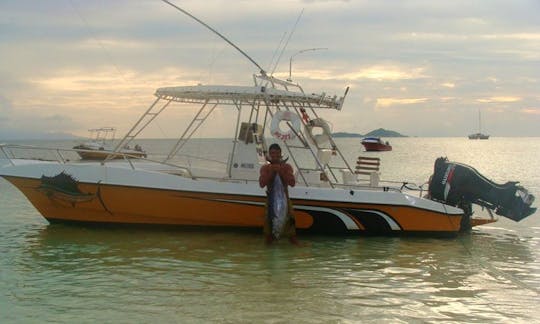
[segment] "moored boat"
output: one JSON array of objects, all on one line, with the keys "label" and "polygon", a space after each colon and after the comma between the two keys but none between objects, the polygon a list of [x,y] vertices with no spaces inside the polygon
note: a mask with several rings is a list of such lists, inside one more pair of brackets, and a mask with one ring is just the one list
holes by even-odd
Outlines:
[{"label": "moored boat", "polygon": [[140,145],[136,144],[132,150],[128,145],[120,149],[120,154],[115,154],[113,143],[116,129],[112,127],[100,127],[102,128],[89,129],[90,136],[90,140],[73,147],[81,158],[81,159],[92,160],[103,160],[109,157],[113,159],[122,159],[128,157],[146,157],[146,153]]},{"label": "moored boat", "polygon": [[[268,137],[281,144],[295,172],[297,185],[287,191],[294,207],[297,231],[328,234],[376,234],[385,235],[408,234],[453,235],[477,225],[496,222],[494,215],[482,219],[472,218],[472,204],[478,204],[503,216],[518,221],[532,214],[534,197],[515,183],[506,183],[500,191],[497,184],[487,181],[473,169],[444,160],[437,160],[427,197],[425,188],[398,181],[384,182],[377,176],[366,181],[342,152],[332,136],[328,122],[320,116],[321,112],[342,109],[348,90],[341,96],[305,92],[300,85],[270,76],[248,57],[261,71],[253,77],[254,84],[247,86],[221,85],[206,85],[165,87],[155,90],[155,100],[105,159],[99,161],[67,159],[64,155],[81,149],[51,149],[58,159],[42,158],[27,154],[17,155],[21,151],[44,150],[40,147],[0,144],[0,175],[20,190],[40,213],[51,222],[63,222],[156,225],[206,226],[224,228],[261,229],[264,221],[266,193],[259,185],[259,169],[267,163]],[[180,137],[172,145],[164,158],[133,157],[122,151],[160,115],[173,105],[200,106]],[[232,137],[232,151],[221,169],[209,170],[192,161],[183,164],[176,158],[184,153],[186,145],[209,118],[221,118],[226,114],[233,115],[236,121]]]},{"label": "moored boat", "polygon": [[488,135],[481,133],[477,133],[469,135],[468,134],[468,138],[471,139],[489,139],[489,135]]},{"label": "moored boat", "polygon": [[473,140],[477,140],[479,139],[484,140],[489,139],[490,135],[489,135],[482,133],[482,130],[481,113],[479,109],[478,116],[478,123],[479,131],[476,133],[468,135],[468,138]]},{"label": "moored boat", "polygon": [[361,142],[365,149],[365,151],[391,151],[392,147],[388,141],[383,141],[381,138],[377,137],[365,137]]},{"label": "moored boat", "polygon": [[[472,218],[471,204],[484,202],[486,198],[475,197],[469,187],[465,186],[454,195],[467,194],[471,201],[453,200],[433,192],[430,199],[404,191],[405,185],[397,186],[393,183],[367,183],[361,179],[342,153],[321,117],[316,123],[310,123],[317,110],[341,109],[345,98],[305,93],[298,87],[293,91],[294,84],[264,75],[256,75],[254,86],[188,86],[160,88],[155,93],[156,99],[141,118],[116,146],[113,154],[124,155],[119,150],[133,140],[142,127],[141,121],[160,112],[172,104],[199,103],[201,107],[183,134],[173,146],[165,159],[158,161],[145,158],[137,159],[114,160],[110,157],[102,161],[70,161],[61,157],[58,161],[17,158],[10,145],[0,146],[4,156],[0,161],[0,175],[17,187],[47,220],[74,222],[260,228],[263,223],[266,193],[258,185],[259,168],[267,162],[266,155],[267,145],[265,133],[271,135],[283,145],[295,170],[298,184],[289,191],[296,216],[296,225],[299,231],[330,234],[362,233],[367,234],[454,234],[478,224],[494,222],[496,218],[477,220]],[[191,163],[185,165],[177,164],[174,159],[199,126],[198,122],[204,122],[217,107],[233,109],[238,115],[231,155],[224,169],[211,173]],[[503,201],[490,196],[483,204],[505,216],[511,211],[513,219],[518,220],[531,214],[532,197],[523,188],[509,186]],[[513,205],[520,199],[525,201],[517,213]],[[313,127],[320,127],[322,132],[314,136]],[[250,116],[248,120],[241,120],[240,116]]]}]

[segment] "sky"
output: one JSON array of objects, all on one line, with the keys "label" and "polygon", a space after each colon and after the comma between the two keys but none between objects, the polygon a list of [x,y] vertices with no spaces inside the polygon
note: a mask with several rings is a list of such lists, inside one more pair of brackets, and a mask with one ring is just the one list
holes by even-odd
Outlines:
[{"label": "sky", "polygon": [[[390,129],[409,136],[430,137],[446,136],[463,137],[478,130],[478,117],[481,112],[482,131],[493,136],[540,136],[540,0],[467,0],[445,1],[423,0],[362,0],[340,1],[325,0],[223,1],[219,0],[191,1],[171,0],[226,36],[275,77],[287,79],[291,68],[291,78],[309,92],[342,95],[347,86],[350,90],[342,110],[319,113],[331,123],[333,132],[365,133],[378,128]],[[119,0],[113,1],[51,0],[47,1],[3,0],[0,4],[0,139],[43,138],[68,134],[87,137],[89,128],[114,126],[119,134],[125,134],[154,100],[153,92],[159,87],[204,84],[252,85],[257,68],[228,44],[192,19],[159,0]],[[175,137],[196,111],[195,107],[185,107],[174,112],[156,128],[150,130],[146,137]],[[228,112],[220,112],[202,137],[229,137],[233,126]]]}]

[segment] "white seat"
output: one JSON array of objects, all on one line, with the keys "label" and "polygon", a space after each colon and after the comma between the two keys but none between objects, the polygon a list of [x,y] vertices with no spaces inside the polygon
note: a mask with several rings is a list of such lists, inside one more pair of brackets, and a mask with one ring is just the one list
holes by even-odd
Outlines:
[{"label": "white seat", "polygon": [[355,174],[360,175],[368,176],[368,178],[363,180],[368,181],[370,186],[374,187],[378,186],[380,178],[380,174],[379,170],[380,166],[380,158],[376,157],[368,157],[358,156]]}]

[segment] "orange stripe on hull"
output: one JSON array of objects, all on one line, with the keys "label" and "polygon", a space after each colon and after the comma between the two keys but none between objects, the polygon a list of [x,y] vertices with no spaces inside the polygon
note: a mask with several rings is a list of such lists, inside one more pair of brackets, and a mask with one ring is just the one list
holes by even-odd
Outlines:
[{"label": "orange stripe on hull", "polygon": [[[128,187],[79,183],[78,187],[84,193],[94,194],[95,198],[89,201],[71,201],[63,195],[48,195],[37,189],[41,185],[41,180],[7,177],[10,182],[18,188],[44,217],[50,220],[144,224],[171,225],[227,226],[248,227],[262,227],[264,219],[264,207],[265,197],[259,197],[232,195],[223,195]],[[313,222],[311,215],[302,211],[295,211],[297,228],[309,228]]]},{"label": "orange stripe on hull", "polygon": [[[456,232],[460,230],[462,216],[452,216],[440,213],[408,207],[376,206],[371,207],[378,210],[379,210],[393,217],[396,222],[400,224],[402,228],[408,231],[445,231]],[[399,212],[396,211],[399,207]]]},{"label": "orange stripe on hull", "polygon": [[[136,224],[257,227],[263,227],[265,197],[179,191],[159,189],[78,183],[79,191],[95,198],[81,200],[78,196],[71,199],[65,194],[56,195],[39,190],[42,181],[38,179],[12,177],[5,178],[18,188],[44,217],[50,220]],[[450,215],[407,206],[399,206],[323,201],[293,200],[293,205],[304,205],[320,207],[339,212],[347,216],[357,227],[358,231],[371,230],[356,214],[367,213],[373,219],[383,215],[397,223],[401,231],[422,232],[458,232],[460,228],[461,215]],[[314,223],[314,217],[306,210],[295,210],[296,227],[300,229],[310,229]],[[337,216],[326,215],[339,226],[344,226]]]},{"label": "orange stripe on hull", "polygon": [[377,204],[357,204],[334,202],[319,202],[299,200],[293,200],[293,204],[310,204],[314,206],[332,208],[356,209],[370,211],[379,211],[389,216],[400,226],[403,231],[411,231],[456,232],[460,230],[460,226],[462,215],[450,215],[422,209],[406,206],[397,206]]}]

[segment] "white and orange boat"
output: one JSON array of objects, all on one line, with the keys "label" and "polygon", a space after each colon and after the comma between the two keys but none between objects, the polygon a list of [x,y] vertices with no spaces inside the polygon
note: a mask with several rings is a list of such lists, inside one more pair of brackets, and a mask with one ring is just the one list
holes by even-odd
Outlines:
[{"label": "white and orange boat", "polygon": [[[155,92],[156,99],[132,129],[117,145],[114,154],[125,155],[119,150],[130,142],[152,119],[168,107],[177,104],[201,104],[200,108],[182,136],[171,149],[167,157],[160,161],[143,158],[107,159],[103,161],[69,161],[61,156],[70,150],[55,149],[59,160],[17,158],[14,151],[33,150],[37,148],[1,144],[0,175],[17,187],[46,219],[52,222],[66,222],[205,226],[247,228],[260,228],[263,222],[266,193],[258,184],[259,168],[266,163],[266,135],[272,134],[282,145],[296,171],[298,184],[288,192],[293,201],[298,231],[330,234],[343,233],[387,234],[454,234],[478,224],[494,222],[496,218],[472,219],[471,203],[480,203],[495,210],[502,215],[518,220],[535,211],[530,207],[533,197],[512,182],[500,196],[483,197],[481,191],[474,197],[475,188],[498,185],[483,182],[483,177],[471,189],[460,183],[455,171],[452,178],[446,174],[450,168],[456,168],[456,164],[448,164],[433,175],[443,180],[432,181],[431,199],[406,193],[401,188],[382,183],[365,182],[358,178],[355,165],[346,160],[329,132],[314,134],[314,128],[323,124],[325,120],[317,116],[317,110],[341,109],[346,95],[339,97],[304,93],[298,85],[264,75],[256,75],[254,86],[189,86],[161,88]],[[234,143],[230,158],[222,172],[209,173],[192,165],[176,165],[174,158],[203,122],[219,108],[232,109],[238,116]],[[437,190],[438,183],[450,186],[450,179],[460,186]],[[468,202],[452,198],[466,195],[472,196]],[[242,121],[239,116],[249,115],[249,120]],[[519,207],[515,201],[524,201]]]},{"label": "white and orange boat", "polygon": [[[347,161],[332,137],[328,123],[318,115],[322,111],[341,110],[348,90],[340,97],[305,92],[298,84],[269,76],[260,68],[261,73],[254,76],[252,86],[217,86],[201,85],[158,88],[154,94],[156,98],[147,110],[117,145],[112,155],[102,161],[73,160],[65,157],[71,150],[53,149],[56,159],[44,159],[22,152],[41,148],[0,144],[0,175],[20,190],[42,215],[50,222],[67,222],[119,224],[200,226],[224,228],[262,228],[265,211],[266,192],[258,184],[259,168],[266,163],[267,139],[270,135],[281,145],[296,173],[297,185],[289,190],[296,217],[296,227],[301,232],[332,234],[374,234],[383,235],[406,234],[455,234],[472,226],[497,221],[492,215],[479,220],[472,217],[472,203],[480,204],[517,221],[533,213],[533,197],[515,183],[499,186],[478,175],[473,168],[438,159],[427,197],[425,191],[405,192],[408,184],[385,183],[372,176],[366,181],[360,178],[355,161]],[[210,172],[193,163],[180,164],[175,157],[181,154],[200,126],[210,118],[222,116],[215,112],[224,109],[221,113],[235,114],[236,120],[232,150],[222,169]],[[131,143],[160,113],[176,105],[197,105],[201,106],[182,134],[162,159],[134,158],[121,152],[122,148]],[[124,159],[113,159],[117,154]]]}]

